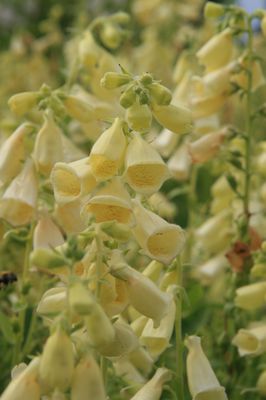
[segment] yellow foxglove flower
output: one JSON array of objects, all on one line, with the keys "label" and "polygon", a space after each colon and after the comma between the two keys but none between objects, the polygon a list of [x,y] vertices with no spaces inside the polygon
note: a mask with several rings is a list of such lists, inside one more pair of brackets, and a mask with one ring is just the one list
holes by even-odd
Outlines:
[{"label": "yellow foxglove flower", "polygon": [[192,71],[188,70],[174,91],[173,95],[172,104],[175,105],[182,105],[186,107],[189,105],[189,96],[191,87],[191,83]]},{"label": "yellow foxglove flower", "polygon": [[58,326],[53,334],[52,333],[46,342],[41,357],[39,372],[40,382],[46,387],[52,389],[58,389],[64,391],[70,386],[74,370],[74,355],[72,342],[68,335]]},{"label": "yellow foxglove flower", "polygon": [[66,261],[65,257],[57,252],[50,248],[36,248],[31,252],[30,259],[31,265],[41,269],[47,269],[51,271],[56,270],[66,266]]},{"label": "yellow foxglove flower", "polygon": [[167,163],[169,169],[172,175],[176,180],[180,181],[187,180],[189,177],[191,165],[191,158],[189,155],[187,145],[184,143],[176,149],[176,150],[169,159]]},{"label": "yellow foxglove flower", "polygon": [[75,201],[65,204],[60,204],[56,205],[55,212],[55,216],[59,224],[67,234],[74,234],[82,232],[86,227],[86,222],[81,216],[81,205],[79,201]]},{"label": "yellow foxglove flower", "polygon": [[[248,78],[246,68],[249,68],[248,62],[246,58],[242,56],[239,60],[239,62],[240,66],[244,69],[239,72],[234,74],[231,79],[232,83],[234,83],[245,89],[247,89],[248,85]],[[252,80],[252,91],[254,91],[260,87],[261,86],[265,85],[265,79],[261,64],[258,60],[254,60],[251,68]]]},{"label": "yellow foxglove flower", "polygon": [[19,400],[23,399],[32,400],[39,400],[41,396],[41,389],[40,385],[38,381],[38,369],[40,361],[39,358],[34,358],[26,368],[16,377],[11,381],[1,396],[1,400]]},{"label": "yellow foxglove flower", "polygon": [[52,316],[60,313],[67,308],[67,291],[65,287],[55,287],[57,288],[52,288],[46,291],[39,302],[37,308],[37,313],[44,316]]},{"label": "yellow foxglove flower", "polygon": [[95,119],[95,115],[93,107],[82,99],[77,96],[71,95],[67,95],[65,99],[63,100],[64,108],[65,106],[67,112],[72,118],[76,119],[81,122],[84,123],[90,122],[91,120]]},{"label": "yellow foxglove flower", "polygon": [[163,157],[169,157],[173,151],[177,144],[178,140],[178,136],[174,134],[174,133],[167,129],[163,129],[160,133],[155,139],[152,144],[159,152]]},{"label": "yellow foxglove flower", "polygon": [[266,13],[263,18],[261,20],[261,29],[264,37],[266,37]]},{"label": "yellow foxglove flower", "polygon": [[71,162],[79,160],[86,157],[86,154],[73,144],[73,142],[63,134],[61,135],[63,150],[64,157],[63,158],[66,163],[71,163]]},{"label": "yellow foxglove flower", "polygon": [[161,355],[170,345],[170,340],[173,332],[176,314],[176,308],[174,300],[172,300],[168,311],[166,316],[164,316],[160,322],[159,326],[155,328],[151,319],[148,320],[141,334],[140,341],[155,359]]},{"label": "yellow foxglove flower", "polygon": [[51,174],[51,181],[53,186],[56,203],[63,204],[77,200],[82,197],[89,194],[96,186],[96,181],[92,173],[90,164],[89,163],[89,159],[87,157],[68,164],[67,163],[59,162],[55,164]]},{"label": "yellow foxglove flower", "polygon": [[90,200],[84,205],[82,213],[87,216],[92,215],[94,216],[97,223],[115,220],[119,223],[128,224],[132,224],[134,220],[133,215],[130,196],[129,195],[119,177],[115,177],[110,181],[102,188],[100,188]]},{"label": "yellow foxglove flower", "polygon": [[145,194],[150,194],[159,190],[164,181],[169,177],[169,172],[167,167],[158,152],[139,135],[136,134],[128,145],[125,160],[125,177],[129,185],[137,192]]},{"label": "yellow foxglove flower", "polygon": [[[259,392],[262,396],[266,396],[266,371],[263,371],[260,375],[257,382],[256,386]],[[266,27],[265,30],[266,32]]]},{"label": "yellow foxglove flower", "polygon": [[143,330],[148,320],[148,317],[144,316],[145,315],[141,315],[132,321],[130,325],[132,329],[138,337],[140,337]]},{"label": "yellow foxglove flower", "polygon": [[18,116],[22,116],[23,115],[29,111],[37,104],[38,96],[39,96],[38,92],[24,92],[13,95],[10,98],[8,101],[8,104],[12,112]]},{"label": "yellow foxglove flower", "polygon": [[234,71],[237,67],[237,61],[233,61],[223,67],[211,72],[207,73],[203,78],[203,82],[206,87],[209,91],[218,95],[219,94],[224,93],[228,93],[231,91],[232,87],[231,82],[231,78]]},{"label": "yellow foxglove flower", "polygon": [[220,122],[219,118],[217,114],[213,114],[213,115],[206,117],[201,118],[196,120],[195,123],[195,133],[200,135],[215,131],[219,129],[220,127]]},{"label": "yellow foxglove flower", "polygon": [[86,288],[85,287],[81,281],[77,281],[70,285],[68,292],[68,300],[69,306],[72,312],[77,314],[80,315],[88,315],[91,313],[94,306],[94,301],[88,289]]},{"label": "yellow foxglove flower", "polygon": [[217,154],[220,149],[223,142],[228,135],[228,130],[225,128],[219,131],[210,133],[205,135],[201,137],[195,141],[188,144],[188,151],[191,157],[193,163],[203,163],[213,158]]},{"label": "yellow foxglove flower", "polygon": [[250,271],[250,275],[253,277],[266,279],[266,263],[257,263],[253,265]]},{"label": "yellow foxglove flower", "polygon": [[211,189],[211,193],[213,198],[213,200],[211,204],[211,211],[214,215],[218,213],[224,209],[229,207],[235,197],[235,194],[224,175],[223,175],[212,185]]},{"label": "yellow foxglove flower", "polygon": [[138,347],[138,348],[131,352],[128,356],[129,361],[139,370],[145,375],[149,375],[154,365],[154,360],[149,353],[144,347]]},{"label": "yellow foxglove flower", "polygon": [[184,232],[178,225],[170,224],[157,215],[146,209],[137,201],[134,201],[134,213],[136,220],[136,225],[133,229],[133,233],[138,243],[145,253],[150,257],[165,264],[167,264],[173,260],[182,250],[185,243],[185,237]]},{"label": "yellow foxglove flower", "polygon": [[116,118],[110,128],[103,132],[93,146],[89,158],[92,171],[97,181],[103,181],[109,179],[118,173],[119,168],[123,161],[124,154],[126,147],[126,139],[122,127],[123,123],[121,119]]},{"label": "yellow foxglove flower", "polygon": [[113,364],[114,368],[117,375],[123,377],[124,380],[132,385],[133,383],[134,387],[137,384],[141,385],[145,383],[147,381],[144,377],[137,369],[127,358],[123,357],[116,360]]},{"label": "yellow foxglove flower", "polygon": [[120,357],[132,352],[134,350],[139,346],[138,338],[128,324],[119,320],[114,323],[113,327],[114,327],[115,331],[115,336],[113,341],[106,345],[98,347],[99,352],[106,357]]},{"label": "yellow foxglove flower", "polygon": [[155,324],[158,324],[164,316],[168,313],[171,300],[171,296],[163,292],[148,278],[146,277],[138,271],[123,263],[119,264],[115,263],[111,267],[111,273],[115,276],[125,281],[127,285],[129,300],[130,304],[138,311],[142,314],[154,320]]},{"label": "yellow foxglove flower", "polygon": [[92,305],[91,313],[87,316],[84,319],[88,337],[90,344],[98,349],[102,347],[107,346],[114,341],[115,335],[115,330],[110,320],[106,314],[101,306],[95,301]]},{"label": "yellow foxglove flower", "polygon": [[170,380],[172,375],[170,371],[168,369],[164,368],[158,368],[152,378],[130,399],[133,400],[159,400],[161,397],[163,386],[166,382]]},{"label": "yellow foxglove flower", "polygon": [[40,248],[46,248],[50,249],[51,247],[54,248],[63,244],[64,242],[64,237],[59,229],[48,215],[43,215],[39,220],[35,227],[33,237],[33,249]]},{"label": "yellow foxglove flower", "polygon": [[183,51],[177,60],[176,64],[174,68],[173,77],[173,81],[177,84],[179,84],[181,80],[182,80],[186,73],[190,68],[191,67],[191,63],[190,59],[191,57],[189,53],[185,51]]},{"label": "yellow foxglove flower", "polygon": [[130,240],[132,236],[131,232],[130,227],[125,225],[121,223],[119,223],[113,220],[114,221],[108,221],[101,223],[101,230],[109,236],[117,240],[122,242],[126,242]]},{"label": "yellow foxglove flower", "polygon": [[220,253],[197,267],[195,271],[195,274],[200,280],[203,284],[210,284],[214,282],[221,273],[225,270],[228,265],[228,262],[224,254],[225,253]]},{"label": "yellow foxglove flower", "polygon": [[26,135],[32,131],[33,127],[30,123],[24,123],[16,129],[2,145],[0,149],[0,182],[4,184],[8,182],[16,176],[20,172],[23,162],[25,158],[25,148],[24,139]]},{"label": "yellow foxglove flower", "polygon": [[161,125],[173,132],[177,134],[184,134],[189,133],[192,129],[192,113],[188,108],[171,104],[166,106],[153,105],[152,111],[155,118]]},{"label": "yellow foxglove flower", "polygon": [[30,222],[34,215],[36,207],[38,184],[34,165],[32,161],[28,160],[25,164],[22,170],[18,176],[16,176],[7,188],[0,201],[0,217],[6,220],[12,225],[17,226],[27,224]]},{"label": "yellow foxglove flower", "polygon": [[240,287],[236,291],[235,304],[236,306],[245,310],[253,310],[257,309],[261,307],[265,304],[266,300],[266,282],[262,281],[264,282],[259,282]]},{"label": "yellow foxglove flower", "polygon": [[64,156],[63,152],[62,135],[61,131],[54,121],[51,111],[45,115],[44,123],[39,131],[36,137],[33,153],[33,157],[38,171],[45,175],[49,175],[53,167],[56,162],[63,161]]},{"label": "yellow foxglove flower", "polygon": [[172,285],[176,285],[176,281],[177,282],[179,278],[178,277],[176,269],[171,271],[167,272],[164,274],[160,283],[160,289],[164,291],[167,291]]},{"label": "yellow foxglove flower", "polygon": [[142,272],[142,274],[150,279],[154,282],[157,283],[161,275],[162,270],[163,272],[164,265],[161,263],[155,260],[152,260]]},{"label": "yellow foxglove flower", "polygon": [[189,389],[192,396],[194,400],[227,400],[225,390],[220,384],[207,358],[202,349],[201,344],[201,339],[196,336],[189,336],[185,343],[189,350],[187,358],[187,373]]},{"label": "yellow foxglove flower", "polygon": [[151,125],[152,119],[152,114],[148,105],[144,104],[139,104],[137,101],[129,107],[127,108],[126,113],[126,120],[130,128],[138,132],[145,132],[149,131]]},{"label": "yellow foxglove flower", "polygon": [[90,68],[94,67],[102,53],[102,49],[101,48],[96,42],[93,37],[92,33],[88,30],[84,32],[83,36],[80,41],[78,47],[79,60],[85,67]]},{"label": "yellow foxglove flower", "polygon": [[213,36],[204,46],[200,48],[196,55],[200,63],[206,67],[207,71],[210,71],[221,68],[229,62],[231,58],[233,50],[233,40],[232,31],[228,28],[223,31]]},{"label": "yellow foxglove flower", "polygon": [[79,362],[75,368],[75,369],[71,386],[71,400],[106,400],[106,395],[102,375],[99,367],[94,358],[90,354],[86,354]]},{"label": "yellow foxglove flower", "polygon": [[258,324],[260,325],[245,329],[240,329],[234,337],[232,341],[233,344],[238,347],[239,355],[244,356],[250,355],[254,356],[263,354],[266,350],[266,324]]},{"label": "yellow foxglove flower", "polygon": [[176,205],[172,202],[170,202],[164,194],[160,192],[156,192],[148,199],[148,203],[150,206],[159,216],[168,220],[172,220],[174,217],[176,213]]},{"label": "yellow foxglove flower", "polygon": [[221,94],[209,94],[202,96],[192,97],[191,101],[190,99],[190,104],[192,109],[193,117],[196,119],[207,117],[221,110],[228,97],[228,94],[224,93],[219,93]]}]

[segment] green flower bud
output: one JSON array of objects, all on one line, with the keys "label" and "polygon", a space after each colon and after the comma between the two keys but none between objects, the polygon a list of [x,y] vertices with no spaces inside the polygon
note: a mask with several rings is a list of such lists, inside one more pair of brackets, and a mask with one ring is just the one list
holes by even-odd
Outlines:
[{"label": "green flower bud", "polygon": [[29,111],[37,104],[38,96],[39,96],[38,92],[23,92],[14,95],[10,97],[9,101],[8,99],[8,104],[13,113],[17,115],[17,116],[21,116],[28,112]]},{"label": "green flower bud", "polygon": [[120,104],[122,107],[127,109],[135,103],[137,97],[135,92],[135,88],[134,85],[130,85],[124,92],[120,97]]},{"label": "green flower bud", "polygon": [[131,77],[130,75],[113,72],[107,72],[101,80],[100,82],[101,86],[105,88],[106,89],[114,89],[118,87],[122,86],[130,82],[132,78]]},{"label": "green flower bud", "polygon": [[128,226],[124,225],[126,224],[119,223],[115,221],[108,221],[101,224],[101,229],[102,231],[116,240],[124,242],[129,240],[131,236],[131,232]]},{"label": "green flower bud", "polygon": [[140,81],[144,86],[152,84],[153,80],[153,79],[152,75],[148,73],[145,73],[141,76]]},{"label": "green flower bud", "polygon": [[118,48],[121,44],[123,39],[123,35],[121,30],[116,24],[108,22],[107,22],[105,23],[104,23],[101,30],[100,31],[99,35],[102,42],[104,46],[105,46],[109,49],[114,50]]},{"label": "green flower bud", "polygon": [[172,99],[172,95],[170,90],[164,86],[158,83],[152,83],[149,87],[150,93],[155,103],[159,105],[169,105]]},{"label": "green flower bud", "polygon": [[148,131],[151,125],[152,119],[152,114],[149,107],[146,104],[142,105],[137,102],[136,101],[133,105],[128,108],[126,114],[126,118],[127,122],[131,129],[132,129],[139,132],[143,132]]},{"label": "green flower bud", "polygon": [[212,2],[207,2],[204,9],[204,16],[207,18],[217,18],[223,15],[224,15],[225,11],[224,7],[222,5]]},{"label": "green flower bud", "polygon": [[61,255],[52,250],[43,248],[37,248],[31,253],[30,257],[30,261],[31,265],[33,265],[39,268],[45,268],[52,269],[61,267],[66,266],[66,262],[65,258]]},{"label": "green flower bud", "polygon": [[91,312],[94,305],[94,301],[88,289],[86,289],[84,285],[80,282],[75,282],[74,284],[70,286],[69,291],[68,298],[70,307],[73,312],[80,315],[87,315]]}]

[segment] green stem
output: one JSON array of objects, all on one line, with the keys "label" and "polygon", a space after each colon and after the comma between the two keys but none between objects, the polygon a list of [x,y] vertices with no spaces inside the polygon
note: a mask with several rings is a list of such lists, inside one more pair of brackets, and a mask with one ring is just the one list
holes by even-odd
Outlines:
[{"label": "green stem", "polygon": [[[177,384],[177,396],[178,400],[184,400],[184,376],[183,353],[183,348],[184,348],[182,336],[182,294],[180,290],[176,297],[176,308],[175,331],[175,335],[176,357],[176,362]],[[182,265],[179,257],[176,260],[177,284],[178,287],[182,287],[183,280],[182,273]]]}]

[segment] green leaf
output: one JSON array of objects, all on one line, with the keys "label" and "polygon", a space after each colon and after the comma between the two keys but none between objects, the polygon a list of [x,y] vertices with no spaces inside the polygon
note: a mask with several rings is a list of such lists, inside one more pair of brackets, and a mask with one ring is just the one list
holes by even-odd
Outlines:
[{"label": "green leaf", "polygon": [[12,325],[11,320],[11,319],[6,316],[1,310],[0,312],[0,330],[2,333],[7,342],[12,344],[15,343],[15,336]]}]

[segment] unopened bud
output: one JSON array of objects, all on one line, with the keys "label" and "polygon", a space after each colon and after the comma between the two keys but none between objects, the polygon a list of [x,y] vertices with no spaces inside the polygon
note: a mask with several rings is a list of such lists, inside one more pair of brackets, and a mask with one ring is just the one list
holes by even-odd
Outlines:
[{"label": "unopened bud", "polygon": [[129,240],[131,236],[131,231],[129,227],[124,224],[116,222],[117,221],[107,221],[102,223],[101,224],[101,229],[102,231],[116,240],[124,242]]},{"label": "unopened bud", "polygon": [[107,89],[114,89],[124,85],[130,82],[131,78],[132,79],[130,75],[126,74],[122,74],[114,72],[107,72],[101,80],[100,82],[102,87],[103,87]]},{"label": "unopened bud", "polygon": [[30,263],[38,268],[45,268],[52,269],[61,267],[66,266],[66,261],[64,257],[56,252],[52,250],[43,248],[37,248],[32,252],[30,256]]},{"label": "unopened bud", "polygon": [[152,114],[149,108],[146,104],[140,104],[136,101],[134,104],[127,109],[126,118],[129,125],[131,129],[132,129],[139,132],[143,132],[148,131],[151,125],[152,118]]},{"label": "unopened bud", "polygon": [[160,84],[155,82],[156,83],[152,83],[149,87],[150,93],[152,97],[156,104],[161,105],[169,105],[172,99],[172,95],[170,90],[164,86]]},{"label": "unopened bud", "polygon": [[103,24],[102,28],[99,33],[101,41],[105,47],[109,49],[114,50],[118,48],[121,44],[123,39],[123,33],[119,26],[116,24],[108,22],[107,22]]},{"label": "unopened bud", "polygon": [[22,116],[23,115],[32,109],[37,103],[38,96],[38,92],[23,92],[14,95],[8,100],[8,104],[12,112],[18,116]]},{"label": "unopened bud", "polygon": [[76,96],[71,95],[66,97],[64,101],[64,105],[66,109],[68,114],[73,118],[78,120],[79,121],[84,123],[89,122],[94,119],[95,119],[95,116],[93,108],[90,104],[81,99]]},{"label": "unopened bud", "polygon": [[134,85],[130,85],[122,94],[120,97],[119,102],[120,100],[120,104],[123,108],[127,108],[126,109],[133,105],[136,101],[136,97],[137,98]]},{"label": "unopened bud", "polygon": [[225,11],[224,7],[221,5],[210,1],[208,2],[207,2],[204,8],[204,16],[207,18],[217,18],[223,15],[224,15]]}]

